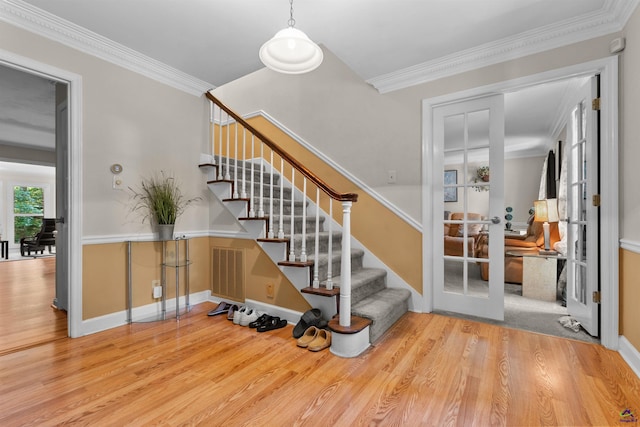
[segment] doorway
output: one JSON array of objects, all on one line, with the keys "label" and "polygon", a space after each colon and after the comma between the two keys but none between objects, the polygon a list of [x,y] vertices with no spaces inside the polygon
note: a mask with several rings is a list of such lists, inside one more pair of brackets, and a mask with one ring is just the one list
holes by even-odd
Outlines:
[{"label": "doorway", "polygon": [[[82,226],[81,215],[82,209],[81,190],[82,174],[81,149],[81,97],[82,80],[80,76],[31,59],[0,50],[0,66],[19,71],[31,76],[37,76],[54,82],[62,88],[57,99],[66,111],[64,115],[59,115],[57,119],[66,123],[66,136],[62,136],[61,143],[55,145],[59,148],[54,155],[54,161],[65,175],[63,179],[56,179],[56,195],[63,195],[65,201],[60,203],[61,211],[55,210],[58,221],[56,243],[57,251],[62,250],[64,255],[57,254],[55,270],[57,286],[66,290],[67,336],[76,337],[83,335],[82,328]],[[56,298],[63,294],[59,293]]]},{"label": "doorway", "polygon": [[[602,110],[601,119],[601,133],[608,138],[608,150],[600,150],[598,154],[600,159],[602,170],[617,170],[617,56],[528,77],[423,101],[425,142],[423,162],[423,179],[426,193],[423,198],[423,224],[431,224],[430,233],[425,232],[424,257],[424,272],[425,306],[429,312],[434,310],[436,284],[432,274],[435,270],[436,256],[432,243],[442,222],[438,216],[442,214],[434,208],[434,200],[440,197],[437,193],[438,184],[431,174],[436,159],[432,143],[436,125],[433,121],[434,111],[438,106],[447,105],[458,100],[475,98],[490,93],[505,93],[523,88],[576,76],[586,76],[600,74],[603,82],[603,89],[601,99]],[[607,254],[602,260],[599,278],[602,284],[601,295],[601,343],[610,348],[617,347],[617,314],[618,306],[617,247],[618,225],[616,220],[601,223],[600,235],[601,239],[601,251]],[[606,195],[601,195],[608,198],[607,205],[607,218],[617,218],[617,178],[600,174],[600,186],[613,189]]]}]

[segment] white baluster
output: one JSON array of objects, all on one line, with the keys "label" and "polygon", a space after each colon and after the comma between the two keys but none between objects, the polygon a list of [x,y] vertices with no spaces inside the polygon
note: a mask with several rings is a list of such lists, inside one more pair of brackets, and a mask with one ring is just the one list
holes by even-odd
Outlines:
[{"label": "white baluster", "polygon": [[343,327],[349,327],[351,319],[351,253],[350,230],[350,210],[353,203],[349,201],[342,201],[343,211],[343,228],[342,243],[341,266],[341,271],[340,275],[341,279],[340,294],[340,313],[339,324]]},{"label": "white baluster", "polygon": [[284,190],[283,192],[284,184],[284,159],[281,158],[280,173],[280,187],[279,216],[279,220],[278,239],[284,239],[283,216],[284,213],[283,208],[283,196]]},{"label": "white baluster", "polygon": [[313,288],[319,288],[319,264],[318,260],[319,256],[319,223],[320,201],[320,191],[318,186],[316,192],[316,203],[315,226],[315,234],[314,269],[314,273],[312,285]]},{"label": "white baluster", "polygon": [[274,224],[273,203],[273,196],[274,172],[273,161],[274,163],[273,156],[273,148],[270,154],[270,183],[269,206],[269,228],[267,237],[271,239],[274,238]]},{"label": "white baluster", "polygon": [[254,145],[255,139],[253,133],[251,136],[251,163],[250,186],[250,204],[249,217],[252,218],[256,217],[254,207],[255,203],[254,194],[254,168],[255,154],[254,149],[255,143]]},{"label": "white baluster", "polygon": [[258,217],[262,218],[265,216],[264,209],[263,193],[264,181],[264,144],[261,140],[260,145],[260,166],[261,164],[260,173],[260,181],[259,196]]},{"label": "white baluster", "polygon": [[247,198],[246,187],[246,129],[243,127],[242,156],[242,185],[241,198],[245,199]]},{"label": "white baluster", "polygon": [[239,198],[238,185],[238,124],[236,121],[235,128],[235,150],[234,179],[234,183],[233,187],[234,189],[232,198],[235,199]]},{"label": "white baluster", "polygon": [[294,262],[296,257],[295,256],[295,247],[294,249],[295,244],[294,239],[295,235],[294,226],[294,216],[293,211],[294,207],[295,181],[295,170],[296,169],[292,168],[291,189],[291,204],[290,227],[291,227],[290,234],[290,246],[289,261]]},{"label": "white baluster", "polygon": [[303,189],[302,200],[303,204],[302,221],[302,235],[301,252],[300,261],[305,262],[307,261],[306,244],[306,194],[307,178],[303,176]]},{"label": "white baluster", "polygon": [[226,180],[230,180],[230,125],[229,114],[227,114],[226,137],[227,135],[226,142],[226,166],[224,178]]},{"label": "white baluster", "polygon": [[217,179],[221,180],[223,179],[223,175],[222,166],[223,165],[222,156],[223,141],[222,132],[223,125],[222,124],[222,108],[219,108],[220,113],[219,116],[219,151],[218,156],[219,154],[219,160],[217,165],[218,175]]},{"label": "white baluster", "polygon": [[[211,149],[211,153],[214,154],[215,152],[215,122],[214,117],[215,105],[212,101],[208,101],[210,102],[210,129]],[[215,164],[215,159],[214,162]]]},{"label": "white baluster", "polygon": [[326,289],[330,290],[333,289],[332,272],[332,250],[333,252],[332,243],[332,219],[333,221],[332,211],[333,199],[329,197],[329,216],[328,223],[329,221],[328,231],[329,235],[328,240],[328,259],[327,272]]}]

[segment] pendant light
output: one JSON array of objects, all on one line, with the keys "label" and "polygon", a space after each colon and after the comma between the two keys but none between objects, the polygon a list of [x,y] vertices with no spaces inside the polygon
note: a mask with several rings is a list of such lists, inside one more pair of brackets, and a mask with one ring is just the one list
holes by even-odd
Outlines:
[{"label": "pendant light", "polygon": [[316,44],[303,32],[295,28],[295,21],[293,17],[293,0],[290,0],[290,18],[288,22],[288,27],[279,31],[269,40],[263,44],[259,52],[259,56],[264,65],[273,70],[281,73],[290,74],[300,74],[309,72],[315,69],[322,63],[323,55],[321,48]]}]

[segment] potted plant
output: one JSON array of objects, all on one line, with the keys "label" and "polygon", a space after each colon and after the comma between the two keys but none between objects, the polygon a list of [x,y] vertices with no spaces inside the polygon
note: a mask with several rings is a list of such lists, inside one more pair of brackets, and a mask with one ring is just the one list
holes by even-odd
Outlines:
[{"label": "potted plant", "polygon": [[478,178],[479,179],[484,182],[489,182],[490,175],[490,171],[489,166],[483,166],[478,168],[476,173]]},{"label": "potted plant", "polygon": [[151,176],[142,179],[139,189],[134,189],[130,188],[134,202],[132,210],[143,215],[143,223],[148,220],[158,230],[158,236],[160,240],[172,240],[174,227],[177,219],[189,205],[201,198],[187,198],[183,195],[180,187],[176,179],[162,171]]}]

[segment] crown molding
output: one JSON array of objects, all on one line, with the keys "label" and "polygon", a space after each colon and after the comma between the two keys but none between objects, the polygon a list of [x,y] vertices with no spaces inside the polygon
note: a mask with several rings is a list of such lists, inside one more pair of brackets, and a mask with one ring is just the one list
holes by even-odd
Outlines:
[{"label": "crown molding", "polygon": [[198,97],[215,86],[149,57],[100,35],[65,20],[20,0],[0,0],[0,20],[88,54],[112,63],[174,88]]},{"label": "crown molding", "polygon": [[426,62],[397,71],[366,80],[381,93],[387,93],[450,76],[572,44],[616,32],[621,31],[638,4],[640,0],[607,0],[600,11],[584,15],[522,33],[518,36],[502,39]]}]

